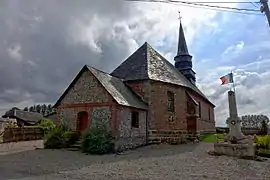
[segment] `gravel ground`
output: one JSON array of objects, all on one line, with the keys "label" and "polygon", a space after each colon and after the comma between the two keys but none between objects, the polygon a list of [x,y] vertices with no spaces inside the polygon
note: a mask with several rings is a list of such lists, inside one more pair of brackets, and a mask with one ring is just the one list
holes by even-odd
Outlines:
[{"label": "gravel ground", "polygon": [[34,141],[26,141],[18,142],[4,143],[0,144],[0,155],[4,155],[9,154],[21,152],[31,150],[33,150],[37,148],[43,148],[43,140],[38,140]]},{"label": "gravel ground", "polygon": [[145,180],[147,179],[162,180],[166,179],[171,180],[178,179],[176,180],[204,179],[215,180],[224,179],[233,180],[235,179],[240,180],[244,179],[257,180],[257,179],[264,180],[270,179],[270,160],[263,162],[259,162],[239,159],[223,156],[216,157],[207,155],[207,151],[213,149],[213,144],[203,143],[198,144],[194,144],[171,146],[167,145],[153,146],[149,146],[135,150],[128,151],[121,155],[88,156],[78,152],[72,152],[61,150],[42,150],[30,151],[1,156],[0,163],[0,179],[40,180],[50,179],[61,180],[67,179],[80,180],[88,179],[107,180],[121,180],[125,179],[132,180],[138,179]]}]

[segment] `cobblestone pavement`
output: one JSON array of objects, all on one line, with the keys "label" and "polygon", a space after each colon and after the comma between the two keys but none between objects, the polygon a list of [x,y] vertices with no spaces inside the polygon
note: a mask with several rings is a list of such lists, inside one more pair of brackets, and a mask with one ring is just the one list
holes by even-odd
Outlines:
[{"label": "cobblestone pavement", "polygon": [[207,151],[213,149],[213,144],[203,143],[198,144],[193,144],[172,146],[166,145],[154,146],[150,146],[131,151],[128,151],[121,155],[88,156],[77,152],[70,152],[62,150],[39,150],[1,156],[0,163],[0,179],[40,180],[51,179],[55,180],[74,179],[87,180],[91,179],[104,180],[110,179],[115,180],[122,180],[126,179],[131,180],[139,179],[144,180],[148,179],[159,180],[183,180],[205,180],[203,179],[212,180],[243,180],[270,180],[270,160],[263,162],[259,162],[239,159],[223,156],[214,157],[207,154]]}]

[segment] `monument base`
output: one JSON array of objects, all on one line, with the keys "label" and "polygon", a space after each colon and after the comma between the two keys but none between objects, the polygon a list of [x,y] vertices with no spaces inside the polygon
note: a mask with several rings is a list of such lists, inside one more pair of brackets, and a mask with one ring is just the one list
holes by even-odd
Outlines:
[{"label": "monument base", "polygon": [[233,144],[225,142],[221,142],[223,143],[214,143],[214,149],[215,153],[222,155],[232,156],[237,157],[254,157],[255,155],[255,143],[253,144]]}]

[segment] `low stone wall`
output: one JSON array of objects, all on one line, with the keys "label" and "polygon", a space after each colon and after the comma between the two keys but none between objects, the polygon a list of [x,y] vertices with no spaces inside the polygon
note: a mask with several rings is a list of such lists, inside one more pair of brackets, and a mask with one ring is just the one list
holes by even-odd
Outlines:
[{"label": "low stone wall", "polygon": [[146,139],[143,135],[143,137],[127,137],[123,138],[123,137],[116,140],[115,145],[116,152],[117,151],[124,151],[130,149],[132,149],[146,145]]},{"label": "low stone wall", "polygon": [[37,127],[28,127],[30,128],[24,127],[26,128],[5,128],[3,135],[3,141],[4,143],[11,142],[25,141],[34,140],[38,140],[43,139],[44,133],[42,129]]},{"label": "low stone wall", "polygon": [[150,130],[148,131],[149,135],[148,142],[149,144],[156,143],[169,143],[178,144],[187,142],[188,136],[188,135],[187,131],[179,130]]},{"label": "low stone wall", "polygon": [[238,157],[251,157],[255,155],[255,143],[254,145],[246,144],[238,144],[220,143],[216,143],[215,142],[214,147],[215,152],[221,155],[224,155]]},{"label": "low stone wall", "polygon": [[241,130],[244,135],[250,135],[259,134],[260,133],[260,129],[256,128],[248,128],[242,127]]}]

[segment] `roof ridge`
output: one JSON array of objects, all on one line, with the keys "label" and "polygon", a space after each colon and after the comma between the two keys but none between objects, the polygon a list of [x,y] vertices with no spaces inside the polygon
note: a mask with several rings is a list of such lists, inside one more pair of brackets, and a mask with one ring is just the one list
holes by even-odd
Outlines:
[{"label": "roof ridge", "polygon": [[98,69],[94,67],[87,65],[86,64],[87,67],[97,71],[104,74],[109,76],[113,78],[120,79],[118,80],[125,81],[123,79],[116,77],[112,75],[111,74],[104,71]]},{"label": "roof ridge", "polygon": [[86,68],[91,68],[102,73],[112,76],[110,74],[106,72],[101,70],[89,65],[85,65],[88,67]]}]

